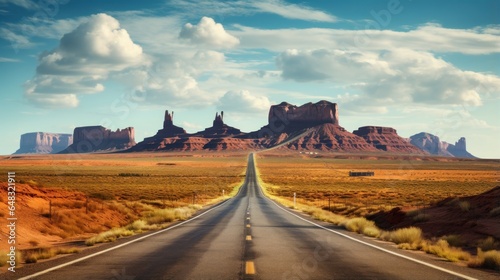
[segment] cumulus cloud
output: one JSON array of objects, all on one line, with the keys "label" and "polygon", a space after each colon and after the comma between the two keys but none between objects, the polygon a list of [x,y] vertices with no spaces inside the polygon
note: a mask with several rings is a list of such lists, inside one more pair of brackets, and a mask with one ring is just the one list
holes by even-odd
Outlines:
[{"label": "cumulus cloud", "polygon": [[271,104],[268,98],[264,96],[260,96],[252,94],[246,90],[240,90],[238,91],[229,91],[224,94],[218,101],[217,105],[218,109],[225,111],[230,111],[242,113],[253,113],[257,111],[264,112],[270,108]]},{"label": "cumulus cloud", "polygon": [[208,92],[200,88],[197,78],[202,75],[208,73],[213,69],[221,66],[225,61],[224,54],[214,51],[198,51],[190,56],[177,55],[165,56],[157,60],[151,65],[144,69],[131,71],[120,75],[120,80],[134,82],[135,96],[141,96],[143,101],[150,104],[164,105],[184,107],[202,107],[212,105],[218,98],[217,93],[212,92]]},{"label": "cumulus cloud", "polygon": [[239,39],[230,34],[225,31],[224,27],[220,23],[216,23],[212,18],[207,17],[203,17],[197,25],[193,25],[190,23],[185,24],[182,29],[179,35],[180,38],[188,40],[194,44],[203,45],[216,48],[230,48],[234,47],[239,44]]},{"label": "cumulus cloud", "polygon": [[406,102],[413,102],[431,104],[466,104],[476,106],[483,104],[481,96],[500,92],[500,77],[493,75],[461,70],[430,53],[404,49],[399,49],[377,53],[318,49],[320,50],[288,50],[280,54],[277,58],[277,65],[282,71],[282,78],[301,82],[316,81],[331,81],[355,89],[361,90],[366,98],[381,100],[386,104]]},{"label": "cumulus cloud", "polygon": [[[103,82],[108,78],[111,73],[142,65],[147,61],[140,46],[135,44],[131,39],[126,30],[120,28],[119,22],[114,18],[105,14],[98,14],[91,17],[72,31],[64,35],[61,39],[58,47],[51,51],[42,53],[39,58],[36,75],[33,79],[27,82],[25,96],[31,101],[39,105],[53,107],[57,105],[65,107],[74,107],[78,105],[77,94],[96,93],[104,90]],[[60,98],[60,102],[52,101],[56,96]]]}]

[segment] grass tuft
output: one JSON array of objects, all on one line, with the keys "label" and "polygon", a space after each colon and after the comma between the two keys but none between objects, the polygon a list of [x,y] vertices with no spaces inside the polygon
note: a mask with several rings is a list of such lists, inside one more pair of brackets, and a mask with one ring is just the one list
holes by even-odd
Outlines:
[{"label": "grass tuft", "polygon": [[410,244],[418,244],[422,239],[422,231],[420,228],[414,227],[411,227],[407,228],[403,228],[390,232],[385,232],[385,234],[381,235],[383,239],[393,242],[397,244],[407,243]]},{"label": "grass tuft", "polygon": [[380,235],[381,231],[376,227],[375,223],[364,218],[352,218],[354,219],[350,219],[345,222],[344,226],[347,230],[363,234],[367,236],[373,237],[377,237]]},{"label": "grass tuft", "polygon": [[493,250],[484,252],[479,248],[478,247],[477,256],[468,263],[468,266],[471,267],[478,268],[478,267],[497,270],[500,271],[500,251]]}]

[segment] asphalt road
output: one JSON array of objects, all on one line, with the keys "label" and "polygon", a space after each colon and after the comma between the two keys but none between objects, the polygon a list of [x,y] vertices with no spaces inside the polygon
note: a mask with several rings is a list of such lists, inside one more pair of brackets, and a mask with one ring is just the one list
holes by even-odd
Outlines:
[{"label": "asphalt road", "polygon": [[498,274],[481,272],[451,264],[422,255],[395,249],[390,245],[356,235],[335,227],[323,228],[314,224],[301,214],[291,213],[265,198],[257,184],[253,157],[249,156],[246,182],[235,197],[191,220],[165,230],[105,247],[107,251],[98,255],[88,254],[82,260],[76,259],[70,265],[61,260],[28,267],[17,272],[16,278],[31,275],[32,279],[59,279],[63,280],[92,279],[112,279],[121,280],[144,279],[427,279],[494,279]]}]

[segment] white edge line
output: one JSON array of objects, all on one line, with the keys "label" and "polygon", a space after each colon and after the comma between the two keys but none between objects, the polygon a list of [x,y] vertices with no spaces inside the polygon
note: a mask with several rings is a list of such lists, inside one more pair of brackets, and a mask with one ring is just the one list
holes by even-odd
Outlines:
[{"label": "white edge line", "polygon": [[277,207],[291,215],[292,215],[308,223],[318,227],[325,230],[365,245],[376,249],[393,255],[399,257],[415,262],[443,272],[469,280],[478,280],[478,279],[458,273],[435,265],[403,255],[383,248],[366,242],[352,237],[350,236],[336,231],[325,227],[308,220],[293,213],[282,207],[277,203],[265,195],[261,189],[261,187],[256,177],[256,182],[262,195],[271,202],[277,206]]},{"label": "white edge line", "polygon": [[336,234],[354,241],[376,249],[408,260],[442,271],[447,273],[453,275],[469,280],[478,280],[478,279],[455,272],[435,265],[403,255],[383,248],[363,241],[342,233],[336,231],[325,227],[310,221],[291,212],[283,208],[275,202],[265,196],[267,200],[268,199],[273,203],[279,208],[284,211],[306,222],[316,226],[320,228]]},{"label": "white edge line", "polygon": [[133,243],[150,237],[171,230],[196,219],[224,205],[235,197],[240,193],[242,185],[239,189],[235,196],[225,201],[219,205],[208,210],[199,215],[196,216],[180,223],[162,230],[146,235],[116,246],[103,250],[81,258],[44,270],[18,279],[19,280],[25,280],[34,278],[55,270],[77,263],[97,256],[114,250],[128,245]]}]

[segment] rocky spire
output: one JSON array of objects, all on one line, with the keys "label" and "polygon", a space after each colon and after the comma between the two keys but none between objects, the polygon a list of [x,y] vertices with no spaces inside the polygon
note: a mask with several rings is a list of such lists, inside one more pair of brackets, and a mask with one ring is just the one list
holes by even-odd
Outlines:
[{"label": "rocky spire", "polygon": [[166,129],[173,126],[173,118],[174,112],[171,113],[173,114],[169,114],[168,110],[166,110],[165,113],[164,121],[163,125],[163,129]]},{"label": "rocky spire", "polygon": [[220,115],[217,111],[215,117],[215,118],[213,122],[213,127],[216,128],[222,128],[224,126],[223,117],[223,112],[222,110]]}]

